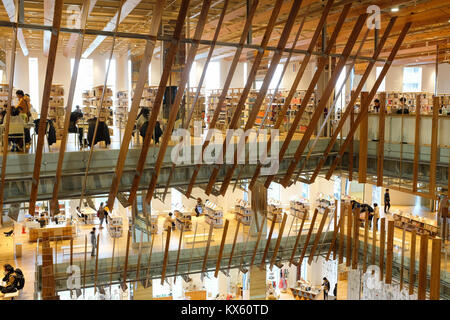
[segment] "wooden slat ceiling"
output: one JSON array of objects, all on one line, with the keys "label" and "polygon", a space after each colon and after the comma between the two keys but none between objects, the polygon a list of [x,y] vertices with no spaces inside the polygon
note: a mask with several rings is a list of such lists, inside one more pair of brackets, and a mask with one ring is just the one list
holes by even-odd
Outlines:
[{"label": "wooden slat ceiling", "polygon": [[[336,2],[327,21],[327,32],[331,34],[339,14],[346,3],[353,2],[352,8],[337,41],[336,52],[341,53],[356,18],[371,5],[377,4],[382,9],[382,33],[392,15],[399,17],[391,36],[381,56],[385,57],[392,47],[402,25],[408,21],[412,21],[413,25],[400,50],[396,61],[412,64],[430,63],[435,61],[437,44],[440,48],[439,61],[449,63],[450,23],[450,0],[364,0],[358,1],[342,0]],[[141,0],[119,26],[119,31],[142,34],[149,34],[150,20],[155,0]],[[245,21],[246,11],[245,1],[231,0],[220,36],[218,41],[237,42]],[[304,0],[296,22],[298,27],[303,15],[308,12],[305,26],[296,48],[305,49],[308,45],[319,19],[325,2],[316,0]],[[87,28],[101,30],[105,27],[118,10],[120,0],[98,0],[88,19]],[[258,7],[253,26],[253,43],[259,45],[274,3],[272,0],[262,0]],[[44,0],[25,1],[25,23],[44,24]],[[170,34],[182,0],[172,0],[167,2],[163,15],[163,26],[164,34]],[[121,38],[117,40],[116,53],[123,54],[130,50],[133,55],[141,55],[144,45],[143,40]],[[212,5],[203,38],[211,41],[224,0],[215,0]],[[292,4],[292,0],[287,0],[283,5],[269,45],[276,45]],[[42,50],[43,31],[26,29],[24,33],[29,50]],[[189,17],[190,36],[192,36],[201,8],[202,0],[192,0],[189,9]],[[65,27],[71,12],[68,8],[73,5],[81,6],[82,0],[69,0],[64,2],[62,23]],[[232,59],[235,48],[217,46],[214,55],[226,59]],[[371,56],[373,52],[375,34],[371,32],[361,54],[365,56]],[[8,49],[11,32],[10,28],[0,28],[0,44]],[[94,52],[105,53],[111,46],[111,38],[107,37]],[[62,51],[71,35],[63,32],[58,49]],[[5,8],[0,5],[0,20],[9,21]],[[208,46],[201,46],[197,58],[203,57],[208,50]],[[85,50],[96,36],[88,35],[85,42]],[[291,46],[295,33],[292,33],[287,46]],[[252,50],[247,49],[248,55],[244,54],[242,60],[251,55]],[[392,7],[399,7],[399,12],[390,12]],[[292,61],[301,60],[302,56],[294,56]],[[358,64],[356,70],[363,69],[365,64]],[[159,48],[154,52],[159,56]]]}]

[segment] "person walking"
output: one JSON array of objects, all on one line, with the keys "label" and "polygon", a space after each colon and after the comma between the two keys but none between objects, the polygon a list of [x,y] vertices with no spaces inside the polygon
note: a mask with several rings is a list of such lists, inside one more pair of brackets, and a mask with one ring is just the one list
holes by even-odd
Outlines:
[{"label": "person walking", "polygon": [[96,235],[96,229],[97,228],[93,227],[91,232],[90,233],[90,238],[92,247],[91,256],[94,257],[96,253],[97,240]]},{"label": "person walking", "polygon": [[330,283],[326,277],[325,278],[324,276],[322,285],[324,294],[324,300],[328,300],[328,293],[330,289]]},{"label": "person walking", "polygon": [[390,212],[389,211],[391,206],[390,203],[390,198],[389,189],[386,189],[386,191],[384,195],[384,213]]},{"label": "person walking", "polygon": [[98,225],[100,225],[99,229],[103,229],[103,222],[105,218],[105,211],[103,207],[103,201],[100,205],[100,206],[97,212],[97,216],[100,220],[100,224]]}]

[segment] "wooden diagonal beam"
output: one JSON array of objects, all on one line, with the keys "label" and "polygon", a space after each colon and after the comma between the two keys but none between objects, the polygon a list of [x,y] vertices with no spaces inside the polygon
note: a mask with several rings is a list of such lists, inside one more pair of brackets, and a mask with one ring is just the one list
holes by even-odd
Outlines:
[{"label": "wooden diagonal beam", "polygon": [[154,133],[157,118],[159,114],[168,80],[171,74],[172,68],[179,46],[182,32],[190,1],[191,0],[183,0],[178,15],[172,41],[165,59],[163,71],[153,105],[142,147],[136,169],[136,171],[130,191],[128,202],[131,203],[134,201],[144,167],[147,155],[149,150],[151,137]]},{"label": "wooden diagonal beam", "polygon": [[[229,0],[225,0],[217,25],[210,48],[203,69],[201,76],[199,80],[195,96],[192,103],[192,107],[188,114],[188,117],[185,122],[184,129],[188,129],[191,121],[195,106],[197,104],[200,93],[203,86],[204,81],[206,77],[207,70],[213,54],[216,44],[222,25],[228,5]],[[174,163],[171,168],[169,175],[163,195],[163,199],[165,199],[167,193],[169,188],[176,165]],[[178,160],[178,152],[176,156]]]},{"label": "wooden diagonal beam", "polygon": [[181,226],[181,227],[179,239],[177,252],[177,256],[176,260],[174,276],[174,283],[176,283],[177,273],[178,269],[179,261],[181,250],[182,241],[183,237],[184,225]]},{"label": "wooden diagonal beam", "polygon": [[[288,95],[286,96],[284,104],[278,116],[275,124],[273,129],[279,129],[283,122],[286,114],[296,91],[301,80],[310,61],[313,52],[317,42],[320,36],[327,17],[330,11],[333,4],[334,4],[334,0],[329,0],[323,10],[321,18],[317,26],[307,50],[307,52],[297,73]],[[261,171],[262,165],[261,163],[256,166],[255,172],[249,185],[249,189],[252,190]],[[269,136],[267,147],[267,154],[269,154],[271,147],[271,136]]]},{"label": "wooden diagonal beam", "polygon": [[341,215],[339,219],[339,223],[338,223],[337,227],[335,227],[332,238],[332,242],[331,243],[325,259],[328,261],[330,257],[331,253],[335,247],[337,239],[338,233],[343,233],[343,228],[344,220],[345,214],[344,216],[342,209],[341,211]]},{"label": "wooden diagonal beam", "polygon": [[115,25],[114,33],[111,47],[108,60],[103,88],[100,101],[100,106],[98,110],[97,118],[95,124],[92,141],[91,142],[89,154],[82,186],[81,194],[79,204],[80,208],[81,208],[84,195],[86,190],[87,184],[87,180],[95,146],[96,138],[100,121],[101,114],[103,109],[103,105],[107,87],[107,83],[110,67],[111,61],[112,59],[116,41],[116,36],[118,29],[119,24],[123,5],[125,0],[121,0],[120,3],[117,18]]},{"label": "wooden diagonal beam", "polygon": [[164,253],[163,264],[161,274],[161,285],[165,284],[164,283],[167,265],[168,261],[168,257],[170,244],[171,231],[171,227],[168,227],[167,230],[166,240]]},{"label": "wooden diagonal beam", "polygon": [[304,246],[302,250],[301,255],[299,258],[298,263],[297,263],[300,269],[304,258],[311,238],[318,212],[317,208],[314,212],[311,222],[311,223]]},{"label": "wooden diagonal beam", "polygon": [[321,234],[325,224],[326,220],[328,216],[329,210],[327,209],[325,209],[324,213],[323,211],[321,222],[320,221],[319,227],[314,239],[313,245],[311,249],[308,261],[308,264],[311,265],[315,251],[319,243],[320,237]]},{"label": "wooden diagonal beam", "polygon": [[55,64],[59,33],[62,15],[63,1],[61,0],[55,0],[55,4],[51,38],[48,58],[46,72],[40,117],[38,133],[38,138],[35,157],[32,183],[30,195],[29,208],[29,214],[34,216],[35,210],[35,204],[37,197],[43,149],[44,145],[46,126],[47,128],[47,120],[50,96]]},{"label": "wooden diagonal beam", "polygon": [[416,99],[415,130],[414,152],[413,169],[413,184],[412,186],[413,192],[417,192],[418,186],[419,161],[420,153],[420,124],[421,104],[421,100],[420,95],[417,95]]},{"label": "wooden diagonal beam", "polygon": [[339,239],[338,260],[338,264],[342,264],[344,260],[344,253],[345,233],[345,221],[346,217],[345,210],[345,203],[341,203],[341,225],[339,235]]},{"label": "wooden diagonal beam", "polygon": [[225,222],[220,246],[219,253],[216,264],[216,268],[215,270],[214,277],[217,278],[219,272],[225,244],[227,233],[228,232],[229,220],[227,219],[226,218]]},{"label": "wooden diagonal beam", "polygon": [[[404,26],[389,56],[388,61],[384,66],[372,89],[369,94],[367,101],[372,101],[378,89],[386,75],[402,43],[405,38],[407,33],[410,28],[412,23],[408,21]],[[349,142],[349,138],[347,137],[343,144],[342,144],[337,157],[334,160],[331,166],[326,175],[326,177],[329,181],[333,172],[336,167],[339,160],[343,156],[344,152],[348,146]],[[365,112],[360,112],[356,120],[354,125],[350,129],[348,135],[353,135],[357,127],[360,123],[365,115]]]},{"label": "wooden diagonal beam", "polygon": [[204,258],[202,266],[201,274],[203,275],[206,270],[207,264],[207,260],[209,252],[211,240],[212,239],[213,227],[213,223],[211,223],[210,226],[207,243],[206,245]]},{"label": "wooden diagonal beam", "polygon": [[[300,106],[299,111],[297,112],[281,148],[279,153],[278,160],[280,163],[284,158],[284,156],[299,124],[304,111],[313,93],[323,71],[328,62],[328,59],[319,59],[318,65]],[[327,56],[331,53],[332,49],[334,46],[338,35],[345,22],[345,20],[350,10],[352,4],[350,3],[344,6],[331,36],[327,45],[324,55]],[[268,189],[275,175],[269,175],[265,181],[265,185]]]},{"label": "wooden diagonal beam", "polygon": [[279,228],[277,240],[274,250],[274,252],[270,261],[270,270],[272,270],[273,266],[274,265],[276,261],[277,255],[281,242],[286,223],[287,217],[289,215],[285,214],[284,213],[283,217],[280,228]]},{"label": "wooden diagonal beam", "polygon": [[[265,51],[276,23],[280,10],[283,1],[277,0],[272,11],[263,37],[260,46],[263,49],[258,51],[254,60],[246,83],[232,117],[228,129],[236,129],[246,102],[249,93],[256,77],[257,70],[258,70],[263,58],[266,53]],[[222,164],[216,164],[211,174],[210,179],[207,185],[205,192],[208,196],[211,192],[217,177]],[[221,150],[219,154],[219,159],[223,159],[223,155],[225,154],[228,143],[233,137],[228,133]],[[227,183],[226,187],[228,187]]]},{"label": "wooden diagonal beam", "polygon": [[[260,227],[258,232],[254,250],[252,256],[251,261],[249,267],[252,267],[255,259],[257,250],[258,248],[262,233],[264,225],[267,219],[268,218],[264,215],[262,219]],[[255,222],[255,226],[257,227],[257,225]],[[256,216],[256,211],[255,214]],[[250,234],[250,229],[249,232]]]},{"label": "wooden diagonal beam", "polygon": [[238,220],[236,229],[235,233],[231,250],[228,264],[227,269],[227,274],[228,274],[231,267],[231,265],[233,257],[236,244],[237,238],[239,233],[239,229],[241,222],[241,220]]},{"label": "wooden diagonal beam", "polygon": [[[202,155],[205,150],[209,144],[214,129],[218,120],[221,110],[226,98],[233,77],[243,49],[243,47],[252,24],[253,18],[255,14],[259,1],[259,0],[252,1],[252,5],[247,15],[247,18],[239,41],[239,45],[236,51],[232,62],[219,99],[209,126],[209,129],[207,133],[207,136],[202,146]],[[185,195],[189,198],[192,192],[192,190],[201,167],[201,158],[198,165],[195,168],[190,181]]]},{"label": "wooden diagonal beam", "polygon": [[[291,266],[294,262],[295,253],[297,250],[298,245],[302,234],[303,228],[306,218],[306,213],[305,213],[302,218],[301,224],[299,230],[297,234],[296,240],[293,248],[289,262],[289,266]],[[317,210],[316,208],[315,211]],[[314,214],[316,214],[315,212]]]},{"label": "wooden diagonal beam", "polygon": [[[304,151],[321,118],[330,98],[331,94],[334,92],[336,84],[340,76],[342,71],[345,66],[355,44],[362,29],[365,24],[365,21],[368,15],[364,14],[359,16],[350,36],[342,53],[342,56],[339,60],[331,76],[325,89],[320,98],[320,101],[314,112],[309,124],[295,153],[294,158],[289,167],[281,183],[282,185],[286,187],[290,179],[293,174],[298,163],[299,162]],[[326,59],[322,59],[322,62],[318,64],[323,64],[322,70],[327,62]]]},{"label": "wooden diagonal beam", "polygon": [[[314,182],[325,162],[329,154],[334,146],[338,136],[342,129],[347,119],[354,108],[354,105],[367,80],[370,75],[372,70],[375,65],[375,60],[377,60],[382,51],[383,48],[386,43],[395,23],[397,17],[391,18],[387,27],[376,49],[372,58],[373,60],[368,65],[360,81],[356,90],[352,92],[350,102],[346,105],[345,111],[340,120],[329,142],[322,158],[316,168],[310,180]],[[349,134],[350,140],[349,145],[353,137],[353,134]]]},{"label": "wooden diagonal beam", "polygon": [[[147,40],[145,46],[144,52],[139,71],[138,80],[135,87],[127,122],[122,138],[122,143],[120,149],[114,174],[108,198],[108,208],[112,211],[114,205],[114,201],[118,191],[121,178],[133,131],[144,87],[148,79],[148,67],[152,59],[155,46],[155,40]],[[149,31],[150,36],[157,36],[158,31],[161,23],[162,14],[166,1],[167,0],[158,0],[155,6],[155,10],[151,20],[150,33]]]},{"label": "wooden diagonal beam", "polygon": [[278,214],[274,214],[272,220],[272,222],[267,239],[265,247],[259,268],[265,270],[265,264],[266,264],[265,260],[269,249],[272,236],[274,228],[278,218]]},{"label": "wooden diagonal beam", "polygon": [[364,112],[365,116],[363,117],[361,122],[359,126],[359,154],[358,177],[358,183],[366,183],[367,177],[367,165],[368,143],[368,108],[371,101],[367,101],[368,92],[361,92],[361,112]]},{"label": "wooden diagonal beam", "polygon": [[[189,50],[185,67],[182,72],[176,95],[170,110],[169,118],[166,124],[165,131],[163,135],[157,158],[149,186],[147,191],[146,198],[147,203],[149,204],[156,187],[157,181],[163,162],[166,151],[170,140],[172,136],[172,132],[178,113],[178,112],[189,77],[191,68],[195,58],[195,56],[199,46],[199,41],[203,33],[204,27],[206,23],[209,10],[211,4],[211,0],[204,0],[203,3],[201,13],[197,25],[193,39],[194,41]],[[193,111],[194,106],[193,106],[191,111]]]},{"label": "wooden diagonal beam", "polygon": [[[309,148],[309,151],[300,168],[298,171],[297,175],[298,178],[300,175],[306,166],[307,162],[311,156],[326,126],[326,125],[331,117],[336,106],[338,99],[334,99],[332,104],[328,111],[327,115],[323,121],[321,126],[317,133],[313,143]],[[341,86],[338,92],[333,94],[335,97],[340,96],[344,89],[345,85],[350,77],[357,60],[356,58],[360,55],[361,51],[369,33],[370,29],[367,29],[359,46],[355,55],[355,57],[349,65],[346,65],[346,74]],[[296,181],[299,179],[297,178]]]},{"label": "wooden diagonal beam", "polygon": [[[295,0],[292,6],[286,23],[284,27],[279,41],[277,47],[279,50],[275,52],[270,63],[270,65],[254,103],[247,122],[245,126],[244,131],[251,129],[254,125],[262,104],[269,88],[270,83],[283,54],[282,50],[286,45],[294,24],[296,18],[303,0]],[[239,158],[243,148],[240,148],[241,142],[239,142],[234,153],[234,162],[227,172],[220,191],[224,196],[237,166]],[[233,115],[232,123],[230,125],[230,129],[236,129],[244,106],[236,111]],[[226,150],[227,140],[226,138],[222,152]],[[244,134],[244,146],[249,136],[245,135]],[[251,85],[253,83],[247,83],[247,85]]]},{"label": "wooden diagonal beam", "polygon": [[385,127],[386,105],[386,94],[387,93],[383,92],[379,94],[380,106],[379,117],[378,134],[377,157],[377,186],[383,186],[383,179],[384,157],[384,153],[385,131]]},{"label": "wooden diagonal beam", "polygon": [[352,252],[352,234],[353,214],[351,204],[348,204],[347,217],[346,239],[346,266],[349,267],[351,266]]},{"label": "wooden diagonal beam", "polygon": [[88,10],[91,0],[84,0],[81,15],[81,20],[80,24],[82,29],[78,37],[74,62],[71,79],[65,111],[64,124],[63,133],[60,146],[53,190],[51,204],[51,213],[56,212],[58,204],[58,197],[59,189],[62,173],[62,169],[68,138],[68,131],[70,123],[70,118],[78,75],[80,60],[83,47],[86,24],[88,16]]},{"label": "wooden diagonal beam", "polygon": [[[11,111],[12,107],[11,103],[12,101],[12,95],[14,83],[15,69],[16,46],[17,44],[17,34],[18,30],[15,26],[12,30],[13,34],[12,41],[12,46],[10,62],[10,69],[8,89],[7,106],[6,113],[3,120],[4,126],[3,142],[1,174],[0,193],[0,209],[2,213],[3,213],[4,193],[5,179],[7,162],[8,150],[8,136],[10,124]],[[19,10],[16,10],[15,13],[15,20],[16,24],[19,20]],[[0,215],[0,224],[3,225],[3,214]],[[15,6],[18,8],[18,5]]]}]

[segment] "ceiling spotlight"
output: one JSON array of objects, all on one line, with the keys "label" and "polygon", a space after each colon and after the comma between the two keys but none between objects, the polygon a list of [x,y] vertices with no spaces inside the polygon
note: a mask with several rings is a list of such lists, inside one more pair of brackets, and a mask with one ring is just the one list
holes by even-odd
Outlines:
[{"label": "ceiling spotlight", "polygon": [[399,8],[397,7],[393,7],[395,8],[391,8],[391,12],[398,12],[399,10]]}]

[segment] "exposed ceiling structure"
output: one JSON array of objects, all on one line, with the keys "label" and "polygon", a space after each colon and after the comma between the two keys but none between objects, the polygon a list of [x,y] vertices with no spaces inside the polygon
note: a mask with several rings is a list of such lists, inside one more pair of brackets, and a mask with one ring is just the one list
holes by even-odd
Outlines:
[{"label": "exposed ceiling structure", "polygon": [[[435,63],[438,44],[439,46],[439,62],[450,62],[449,46],[450,38],[450,0],[387,0],[374,1],[362,0],[354,3],[347,19],[337,40],[335,52],[341,53],[355,19],[371,5],[377,5],[381,10],[381,34],[392,16],[398,16],[398,21],[380,57],[386,57],[400,31],[400,26],[410,20],[413,24],[399,52],[396,63],[400,64],[414,64]],[[147,35],[150,28],[150,21],[156,0],[129,0],[124,3],[119,28],[119,32]],[[96,30],[112,30],[121,0],[101,0],[91,2],[92,9],[85,28]],[[227,13],[219,37],[219,41],[237,43],[245,20],[247,9],[245,1],[234,0],[229,3]],[[319,20],[325,1],[304,0],[294,28],[298,27],[304,15],[308,16],[296,49],[306,49]],[[274,4],[273,0],[260,0],[252,25],[252,44],[259,44],[261,40]],[[24,23],[44,25],[50,23],[47,18],[49,14],[45,9],[44,3],[52,3],[52,0],[24,0]],[[87,35],[83,51],[85,57],[92,53],[105,54],[111,46],[112,37]],[[180,0],[167,1],[162,20],[161,34],[170,34],[181,4]],[[208,19],[202,39],[212,40],[224,0],[213,1],[208,15]],[[120,38],[116,45],[115,53],[124,54],[130,51],[134,55],[143,54],[144,40]],[[23,33],[29,50],[45,50],[44,31],[24,28]],[[290,10],[293,0],[283,2],[277,22],[268,45],[273,47],[278,41]],[[190,3],[185,31],[190,30],[188,37],[192,37],[201,9],[202,0],[194,0]],[[82,0],[64,1],[62,27],[73,28],[73,17],[75,6],[81,7]],[[345,4],[354,1],[342,0],[335,3],[327,20],[326,28],[329,35],[334,28],[339,14]],[[213,58],[232,59],[235,48],[217,46]],[[375,32],[370,32],[361,52],[362,56],[371,56],[374,48]],[[73,49],[70,33],[62,32],[58,50],[63,50],[65,46]],[[0,21],[10,21],[11,15],[4,6],[0,6]],[[10,28],[2,27],[0,31],[0,38],[10,38],[12,33]],[[197,59],[206,58],[208,46],[201,46],[197,54]],[[254,55],[252,49],[245,49],[242,60]],[[365,64],[357,64],[356,70],[363,70]],[[293,32],[288,42],[289,48],[295,36]],[[302,59],[302,55],[294,55],[293,61]],[[155,53],[158,58],[160,48],[157,46]],[[11,41],[7,41],[7,47]]]}]

